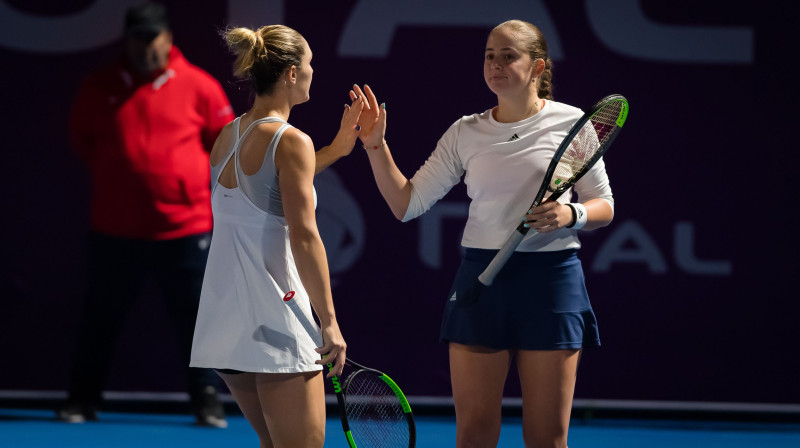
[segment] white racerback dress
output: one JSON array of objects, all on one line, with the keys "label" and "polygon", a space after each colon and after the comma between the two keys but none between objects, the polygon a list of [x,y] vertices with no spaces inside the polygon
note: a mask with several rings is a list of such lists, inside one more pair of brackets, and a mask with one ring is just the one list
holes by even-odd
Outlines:
[{"label": "white racerback dress", "polygon": [[[277,118],[269,117],[254,121],[239,137],[240,116],[234,122],[234,140],[223,162],[211,168],[214,229],[202,289],[192,348],[190,366],[267,373],[288,373],[321,370],[321,366],[315,363],[320,357],[314,350],[315,344],[282,299],[288,291],[295,291],[297,303],[309,319],[313,320],[308,296],[300,280],[291,251],[287,224],[284,218],[274,161],[276,149],[283,133],[290,125]],[[239,155],[242,142],[257,124],[277,121],[283,124],[270,142],[261,169],[252,176],[243,174],[239,164]],[[218,184],[219,176],[232,157],[235,165],[237,188],[230,189]]]}]

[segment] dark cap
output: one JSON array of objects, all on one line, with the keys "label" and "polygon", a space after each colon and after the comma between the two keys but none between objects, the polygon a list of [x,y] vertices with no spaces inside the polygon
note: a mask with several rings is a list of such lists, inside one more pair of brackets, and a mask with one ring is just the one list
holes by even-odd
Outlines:
[{"label": "dark cap", "polygon": [[166,9],[163,5],[156,3],[145,3],[141,5],[132,7],[126,11],[124,32],[127,36],[149,36],[154,37],[164,31],[169,29]]}]

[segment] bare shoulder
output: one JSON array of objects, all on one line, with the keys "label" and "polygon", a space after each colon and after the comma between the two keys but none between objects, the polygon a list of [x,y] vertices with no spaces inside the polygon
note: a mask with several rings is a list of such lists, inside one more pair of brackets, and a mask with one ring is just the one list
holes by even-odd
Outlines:
[{"label": "bare shoulder", "polygon": [[313,142],[309,136],[296,128],[291,127],[284,132],[276,149],[276,167],[279,173],[284,168],[289,168],[303,172],[310,169],[312,173],[315,168],[315,158]]},{"label": "bare shoulder", "polygon": [[226,136],[230,138],[231,135],[232,137],[234,125],[234,120],[225,125],[220,132],[220,136]]},{"label": "bare shoulder", "polygon": [[[290,147],[305,148],[309,146],[313,149],[313,144],[309,136],[296,128],[290,126],[284,132],[279,143],[279,147]],[[266,143],[272,140],[279,129],[282,125],[282,122],[266,122],[257,124],[251,131],[249,139],[257,141],[260,143]]]},{"label": "bare shoulder", "polygon": [[233,120],[223,127],[214,144],[210,156],[211,165],[215,165],[219,163],[221,159],[225,156],[233,140]]},{"label": "bare shoulder", "polygon": [[313,142],[307,134],[294,127],[289,127],[284,133],[279,144],[281,146],[286,145],[286,147],[302,151],[314,151],[314,147]]}]

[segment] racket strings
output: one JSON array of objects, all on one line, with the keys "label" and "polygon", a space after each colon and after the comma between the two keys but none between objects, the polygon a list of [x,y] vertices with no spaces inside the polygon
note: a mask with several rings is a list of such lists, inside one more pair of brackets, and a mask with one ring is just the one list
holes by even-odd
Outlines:
[{"label": "racket strings", "polygon": [[360,447],[408,447],[410,435],[407,419],[404,413],[402,404],[392,389],[377,375],[369,373],[357,374],[349,380],[345,394],[345,410],[350,428],[356,443]]},{"label": "racket strings", "polygon": [[595,154],[608,144],[612,135],[618,128],[617,121],[623,106],[622,102],[616,101],[607,104],[588,120],[575,135],[556,166],[550,185],[550,189],[555,189],[563,183],[570,181],[577,175],[582,172],[585,166],[591,161]]}]

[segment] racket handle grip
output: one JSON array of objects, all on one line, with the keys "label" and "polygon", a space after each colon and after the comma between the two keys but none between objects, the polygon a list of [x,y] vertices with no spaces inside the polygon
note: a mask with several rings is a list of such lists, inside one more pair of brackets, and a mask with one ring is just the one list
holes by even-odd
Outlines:
[{"label": "racket handle grip", "polygon": [[322,336],[318,327],[313,323],[310,320],[300,307],[294,298],[296,293],[293,291],[289,291],[283,298],[284,303],[289,307],[317,346],[317,347],[321,347],[323,344]]},{"label": "racket handle grip", "polygon": [[499,272],[506,263],[525,236],[523,233],[515,230],[489,264],[483,272],[478,278],[481,283],[486,286],[490,286]]}]

